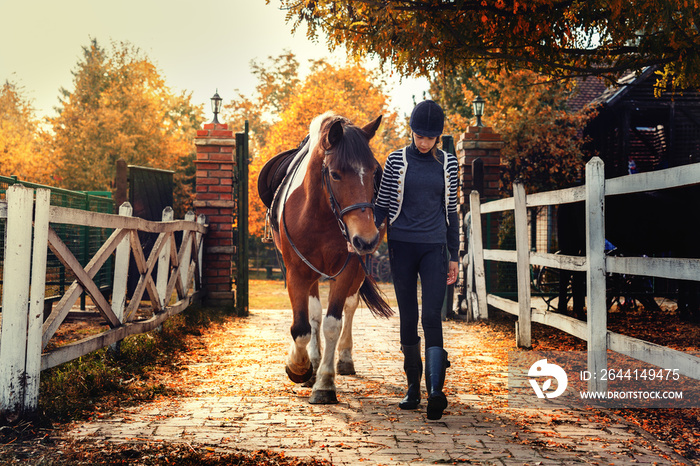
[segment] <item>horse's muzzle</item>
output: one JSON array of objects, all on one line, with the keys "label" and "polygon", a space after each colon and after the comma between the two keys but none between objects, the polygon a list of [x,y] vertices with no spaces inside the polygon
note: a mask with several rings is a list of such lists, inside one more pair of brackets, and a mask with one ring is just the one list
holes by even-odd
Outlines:
[{"label": "horse's muzzle", "polygon": [[357,253],[362,255],[372,253],[377,246],[379,241],[380,236],[378,232],[377,234],[372,240],[368,241],[360,236],[356,234],[352,239],[352,244]]}]

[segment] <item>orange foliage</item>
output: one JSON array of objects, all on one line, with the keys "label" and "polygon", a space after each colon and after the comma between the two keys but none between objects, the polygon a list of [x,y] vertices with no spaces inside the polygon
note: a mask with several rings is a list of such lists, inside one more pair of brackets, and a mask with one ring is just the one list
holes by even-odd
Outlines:
[{"label": "orange foliage", "polygon": [[[57,171],[63,187],[80,190],[109,190],[114,178],[116,160],[123,159],[129,164],[174,171],[178,202],[192,195],[192,189],[187,183],[187,169],[194,157],[193,137],[202,120],[201,109],[191,105],[189,94],[175,94],[169,89],[157,68],[137,49],[126,44],[114,45],[109,54],[93,40],[90,46],[83,48],[83,58],[74,74],[74,92],[63,91],[62,109],[59,115],[51,120],[54,135],[52,146],[59,164]],[[182,216],[183,206],[174,206]]]},{"label": "orange foliage", "polygon": [[434,71],[487,61],[497,70],[527,70],[558,77],[573,77],[585,75],[604,76],[613,80],[631,70],[638,71],[653,64],[660,67],[659,85],[683,89],[700,86],[700,65],[699,2],[683,0],[596,0],[578,1],[532,0],[519,2],[514,0],[433,0],[424,2],[399,0],[339,2],[335,0],[278,0],[278,4],[286,11],[294,30],[305,24],[309,38],[324,37],[330,48],[344,47],[357,58],[372,54],[385,63],[389,63],[404,76],[428,75]]},{"label": "orange foliage", "polygon": [[[308,133],[309,125],[313,118],[327,111],[333,111],[349,119],[359,127],[383,114],[383,121],[379,134],[372,139],[371,146],[377,158],[382,164],[391,150],[404,142],[398,131],[398,114],[389,109],[388,99],[379,80],[360,64],[337,66],[322,60],[313,63],[309,75],[302,81],[292,79],[296,77],[296,67],[292,53],[281,57],[289,68],[278,77],[279,85],[274,85],[275,79],[266,80],[258,89],[261,100],[274,94],[280,111],[266,118],[262,111],[255,111],[255,102],[242,97],[229,106],[238,118],[238,126],[242,115],[258,124],[251,124],[252,145],[253,153],[249,168],[249,231],[251,235],[261,237],[263,232],[266,209],[257,195],[257,180],[261,169],[268,160],[278,153],[296,147]],[[258,76],[271,76],[258,67]],[[280,65],[280,58],[272,63]],[[290,82],[297,82],[293,87],[289,86]]]},{"label": "orange foliage", "polygon": [[7,81],[0,88],[0,176],[17,176],[19,180],[41,183],[49,183],[51,175],[52,163],[49,152],[42,149],[47,135],[39,129],[39,122],[34,116],[32,107],[22,94],[22,89],[12,82]]}]

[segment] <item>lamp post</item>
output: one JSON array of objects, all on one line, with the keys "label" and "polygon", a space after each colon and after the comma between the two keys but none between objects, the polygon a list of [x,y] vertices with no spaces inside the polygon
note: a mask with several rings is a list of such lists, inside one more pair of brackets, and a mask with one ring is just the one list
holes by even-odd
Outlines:
[{"label": "lamp post", "polygon": [[223,99],[219,96],[218,92],[218,88],[215,94],[214,95],[211,99],[211,104],[212,110],[214,114],[214,118],[212,122],[214,124],[221,124],[218,120],[218,115],[220,111]]},{"label": "lamp post", "polygon": [[473,111],[476,118],[476,127],[482,127],[484,126],[481,120],[482,115],[483,116],[485,104],[485,99],[478,95],[473,99],[472,106],[473,104]]}]

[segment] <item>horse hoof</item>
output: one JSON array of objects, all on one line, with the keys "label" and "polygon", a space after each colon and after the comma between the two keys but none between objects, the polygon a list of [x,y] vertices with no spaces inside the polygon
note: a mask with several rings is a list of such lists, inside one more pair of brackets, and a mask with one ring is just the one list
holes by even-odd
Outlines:
[{"label": "horse hoof", "polygon": [[309,380],[302,383],[302,386],[305,387],[312,388],[314,385],[316,381],[316,377],[314,376],[312,376]]},{"label": "horse hoof", "polygon": [[297,374],[291,371],[289,367],[285,366],[286,373],[291,381],[295,383],[302,383],[306,382],[312,378],[313,374],[313,367],[314,366],[310,365],[307,371],[303,374]]},{"label": "horse hoof", "polygon": [[353,361],[338,361],[336,369],[337,374],[342,375],[355,375],[356,373]]},{"label": "horse hoof", "polygon": [[309,404],[337,404],[338,400],[336,396],[336,392],[333,390],[314,390],[311,395],[309,399]]}]

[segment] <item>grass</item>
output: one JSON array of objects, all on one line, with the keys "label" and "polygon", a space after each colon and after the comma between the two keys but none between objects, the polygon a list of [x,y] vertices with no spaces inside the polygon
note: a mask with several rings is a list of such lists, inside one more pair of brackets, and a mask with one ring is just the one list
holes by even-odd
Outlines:
[{"label": "grass", "polygon": [[50,423],[90,417],[95,411],[105,410],[124,402],[138,402],[151,400],[160,395],[174,394],[178,389],[163,385],[157,377],[150,374],[156,366],[161,370],[171,367],[174,354],[188,350],[188,336],[201,334],[201,328],[216,322],[221,322],[230,317],[228,311],[192,306],[182,313],[167,320],[161,330],[128,337],[122,341],[117,352],[104,348],[77,359],[42,372],[40,380],[39,419]]}]

